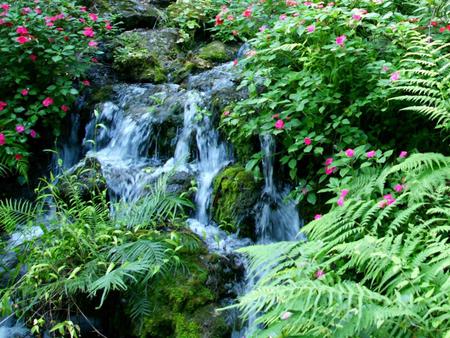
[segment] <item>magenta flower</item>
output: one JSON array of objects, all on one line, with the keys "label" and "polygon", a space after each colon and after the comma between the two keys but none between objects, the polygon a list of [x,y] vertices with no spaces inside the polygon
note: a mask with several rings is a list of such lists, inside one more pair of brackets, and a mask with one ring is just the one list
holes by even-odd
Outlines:
[{"label": "magenta flower", "polygon": [[238,59],[234,59],[233,61],[233,65],[236,66],[238,65]]},{"label": "magenta flower", "polygon": [[348,195],[349,191],[348,189],[343,189],[341,192],[340,197],[343,198],[344,198]]},{"label": "magenta flower", "polygon": [[95,22],[96,21],[98,20],[98,16],[96,14],[92,13],[91,13],[88,15],[91,20]]},{"label": "magenta flower", "polygon": [[322,215],[321,214],[317,214],[314,216],[314,220],[318,220],[321,219]]},{"label": "magenta flower", "polygon": [[406,151],[401,151],[399,155],[399,158],[406,158],[408,156],[408,152]]},{"label": "magenta flower", "polygon": [[30,135],[32,138],[36,138],[37,135],[36,131],[32,130],[30,130]]},{"label": "magenta flower", "polygon": [[352,15],[352,19],[356,21],[360,21],[362,17],[360,16],[362,15],[354,14]]},{"label": "magenta flower", "polygon": [[307,145],[311,145],[312,143],[312,142],[311,138],[307,137],[305,137],[304,140],[304,144]]},{"label": "magenta flower", "polygon": [[320,269],[316,271],[315,276],[318,280],[319,279],[325,276],[325,272],[321,269]]},{"label": "magenta flower", "polygon": [[36,62],[37,58],[37,56],[33,54],[32,54],[28,57],[32,60],[30,61]]},{"label": "magenta flower", "polygon": [[343,206],[344,204],[344,198],[342,197],[340,197],[337,202],[338,206]]},{"label": "magenta flower", "polygon": [[43,106],[48,107],[54,103],[54,100],[52,98],[48,97],[42,101]]},{"label": "magenta flower", "polygon": [[366,155],[368,158],[372,158],[375,157],[376,153],[377,152],[373,150],[368,152],[367,151]]},{"label": "magenta flower", "polygon": [[283,129],[285,125],[284,121],[280,119],[276,121],[275,126],[276,129]]},{"label": "magenta flower", "polygon": [[306,27],[308,33],[313,33],[315,31],[315,27],[314,25],[310,25]]},{"label": "magenta flower", "polygon": [[386,194],[388,195],[384,195],[383,197],[386,202],[387,205],[389,205],[393,204],[396,200],[392,195],[393,194]]},{"label": "magenta flower", "polygon": [[62,111],[67,112],[68,112],[69,108],[67,105],[63,105],[60,107]]},{"label": "magenta flower", "polygon": [[385,65],[382,66],[382,71],[385,72],[389,71],[389,67]]},{"label": "magenta flower", "polygon": [[252,14],[252,10],[251,7],[248,7],[243,13],[242,15],[245,17],[249,18],[249,16],[250,18]]},{"label": "magenta flower", "polygon": [[285,312],[279,317],[283,320],[286,320],[290,318],[290,317],[294,314],[288,311],[286,312]]},{"label": "magenta flower", "polygon": [[89,27],[85,27],[83,33],[86,37],[94,37],[95,35],[95,31],[94,33],[93,28]]},{"label": "magenta flower", "polygon": [[16,38],[16,41],[21,44],[24,44],[30,41],[30,38],[25,36],[20,36]]},{"label": "magenta flower", "polygon": [[25,131],[25,127],[22,125],[17,125],[16,128],[15,128],[18,133],[21,133]]},{"label": "magenta flower", "polygon": [[336,39],[336,44],[342,47],[344,44],[347,38],[345,35],[340,35],[342,36],[338,36]]},{"label": "magenta flower", "polygon": [[84,86],[90,86],[90,81],[88,80],[83,80],[82,83]]},{"label": "magenta flower", "polygon": [[16,29],[16,33],[23,35],[29,34],[29,33],[26,27],[22,26],[20,26]]},{"label": "magenta flower", "polygon": [[88,46],[91,47],[95,47],[99,44],[97,42],[92,40],[93,41],[89,41]]},{"label": "magenta flower", "polygon": [[400,184],[396,184],[398,185],[395,185],[394,190],[399,193],[404,189],[404,186]]},{"label": "magenta flower", "polygon": [[327,167],[329,166],[325,167],[325,171],[326,175],[330,175],[333,174],[333,173],[336,169],[336,167]]},{"label": "magenta flower", "polygon": [[27,96],[29,94],[29,90],[27,89],[23,89],[22,91],[21,89],[21,93],[23,96]]},{"label": "magenta flower", "polygon": [[4,109],[8,104],[6,102],[2,101],[0,101],[0,111],[4,110]]},{"label": "magenta flower", "polygon": [[333,162],[333,158],[327,158],[325,162],[325,165],[328,166],[332,164]]},{"label": "magenta flower", "polygon": [[264,25],[260,27],[259,30],[260,32],[264,32],[267,28],[267,27],[268,26]]},{"label": "magenta flower", "polygon": [[230,111],[224,111],[223,114],[225,116],[229,116],[230,115]]},{"label": "magenta flower", "polygon": [[396,81],[400,79],[400,74],[397,70],[396,72],[392,73],[390,77],[390,80],[394,82],[395,81]]},{"label": "magenta flower", "polygon": [[2,133],[0,133],[0,146],[3,146],[6,142],[6,138],[4,134]]},{"label": "magenta flower", "polygon": [[345,151],[346,156],[351,158],[352,157],[354,156],[355,152],[353,149],[350,148]]},{"label": "magenta flower", "polygon": [[283,15],[280,15],[279,19],[281,20],[285,20],[287,17],[287,15],[285,14],[281,14]]},{"label": "magenta flower", "polygon": [[112,30],[113,26],[109,23],[105,25],[105,28],[108,30]]}]

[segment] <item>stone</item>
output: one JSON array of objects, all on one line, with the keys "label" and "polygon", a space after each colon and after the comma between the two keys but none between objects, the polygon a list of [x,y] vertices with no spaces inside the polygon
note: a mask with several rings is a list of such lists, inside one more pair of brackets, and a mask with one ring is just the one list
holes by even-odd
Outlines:
[{"label": "stone", "polygon": [[199,49],[198,53],[198,57],[202,59],[214,62],[223,62],[231,60],[233,56],[222,42],[214,41]]}]

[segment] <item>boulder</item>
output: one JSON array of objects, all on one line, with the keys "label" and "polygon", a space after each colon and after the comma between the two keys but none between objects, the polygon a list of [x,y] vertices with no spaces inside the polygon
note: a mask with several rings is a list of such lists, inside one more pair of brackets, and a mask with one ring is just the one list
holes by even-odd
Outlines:
[{"label": "boulder", "polygon": [[198,52],[198,57],[202,59],[214,62],[222,62],[229,61],[233,59],[234,51],[226,47],[226,45],[219,41],[214,41],[200,48]]},{"label": "boulder", "polygon": [[240,236],[245,237],[254,238],[255,228],[254,208],[260,195],[260,184],[255,181],[252,173],[245,170],[242,166],[235,165],[225,169],[215,178],[213,188],[213,194],[212,215],[214,220],[226,230],[232,232],[238,232]]}]

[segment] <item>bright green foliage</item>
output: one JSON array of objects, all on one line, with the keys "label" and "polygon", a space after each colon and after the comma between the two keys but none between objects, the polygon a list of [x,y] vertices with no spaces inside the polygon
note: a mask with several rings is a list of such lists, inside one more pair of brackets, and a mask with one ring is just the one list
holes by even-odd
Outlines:
[{"label": "bright green foliage", "polygon": [[[326,214],[302,228],[308,242],[281,243],[247,248],[240,250],[250,256],[252,273],[261,276],[253,290],[241,298],[238,305],[245,315],[258,312],[262,314],[254,324],[263,323],[265,329],[258,329],[253,337],[271,336],[276,337],[298,336],[307,337],[444,337],[450,329],[450,277],[448,273],[450,265],[450,185],[450,158],[437,154],[415,154],[398,164],[362,177],[356,172],[353,179],[344,186],[349,192],[342,207],[337,206]],[[392,185],[402,182],[402,188],[393,191]],[[390,198],[392,203],[383,203]],[[344,187],[337,187],[336,192]]]},{"label": "bright green foliage", "polygon": [[30,147],[37,144],[33,139],[43,135],[59,135],[59,123],[70,109],[80,91],[89,82],[84,82],[87,71],[97,59],[93,58],[101,53],[97,45],[111,27],[108,22],[70,0],[47,0],[36,3],[31,0],[5,2],[4,6],[8,6],[1,10],[0,37],[0,65],[2,72],[0,79],[0,175],[6,169],[17,172],[24,177],[27,176]]},{"label": "bright green foliage", "polygon": [[[41,237],[26,240],[20,247],[16,248],[20,262],[18,269],[25,264],[28,268],[26,274],[18,280],[10,279],[13,283],[9,288],[2,290],[3,301],[10,299],[17,305],[14,311],[31,323],[36,319],[43,318],[50,321],[49,312],[55,318],[64,318],[66,311],[76,311],[78,297],[90,297],[101,307],[111,291],[119,292],[131,300],[127,303],[127,310],[138,323],[148,312],[143,306],[140,291],[149,288],[157,278],[169,275],[184,264],[176,253],[183,248],[185,243],[190,247],[197,245],[197,241],[187,236],[159,232],[159,228],[177,226],[184,216],[183,208],[192,204],[188,201],[165,192],[166,178],[162,179],[154,188],[152,194],[130,206],[114,205],[114,217],[109,216],[111,206],[106,197],[106,191],[99,195],[91,196],[89,200],[83,200],[80,194],[83,188],[74,176],[66,176],[60,179],[69,180],[63,186],[72,189],[61,196],[58,185],[49,184],[42,190],[36,206],[32,207],[27,203],[4,202],[1,207],[2,223],[9,229],[14,222],[25,222],[40,227],[44,233]],[[54,209],[54,213],[43,219],[48,198]],[[20,230],[27,234],[27,228]]]},{"label": "bright green foliage", "polygon": [[406,95],[396,97],[393,99],[406,102],[410,105],[402,110],[421,114],[434,121],[438,127],[450,131],[450,52],[450,43],[444,44],[441,40],[430,41],[430,37],[425,37],[414,31],[411,31],[408,51],[404,56],[401,62],[402,72],[406,79],[399,79],[396,83],[396,90],[405,92]]}]

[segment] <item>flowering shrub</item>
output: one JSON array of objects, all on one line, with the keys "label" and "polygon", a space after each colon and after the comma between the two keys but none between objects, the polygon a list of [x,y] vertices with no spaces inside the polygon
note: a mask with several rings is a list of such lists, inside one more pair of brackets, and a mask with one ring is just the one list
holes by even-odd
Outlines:
[{"label": "flowering shrub", "polygon": [[42,134],[58,134],[58,122],[68,113],[80,89],[91,84],[84,76],[92,63],[97,62],[95,55],[101,53],[98,49],[99,40],[112,28],[109,22],[100,18],[95,13],[89,13],[85,7],[77,5],[73,0],[25,0],[0,4],[0,64],[3,71],[0,80],[0,168],[16,170],[26,178],[30,143]]},{"label": "flowering shrub", "polygon": [[[278,153],[281,163],[286,166],[292,180],[298,185],[297,196],[299,200],[306,198],[313,205],[316,201],[315,190],[321,189],[320,183],[336,174],[332,167],[325,164],[327,158],[351,148],[356,144],[367,144],[385,150],[397,147],[406,147],[411,150],[425,146],[430,138],[427,132],[417,134],[415,138],[407,140],[402,136],[416,130],[416,122],[408,115],[398,114],[399,106],[398,102],[387,103],[393,92],[393,84],[401,81],[400,61],[408,46],[408,32],[423,30],[419,19],[399,11],[395,3],[388,1],[340,1],[338,5],[332,2],[268,1],[237,1],[221,9],[215,30],[219,36],[225,39],[248,39],[249,49],[242,60],[237,60],[236,65],[244,71],[244,85],[249,89],[249,98],[238,103],[222,120],[224,128],[233,142],[244,145],[254,136],[264,133],[276,134],[279,145]],[[257,153],[248,168],[254,167],[260,157]],[[315,176],[316,168],[321,168],[319,177]]]}]

